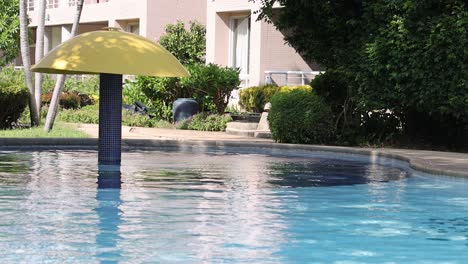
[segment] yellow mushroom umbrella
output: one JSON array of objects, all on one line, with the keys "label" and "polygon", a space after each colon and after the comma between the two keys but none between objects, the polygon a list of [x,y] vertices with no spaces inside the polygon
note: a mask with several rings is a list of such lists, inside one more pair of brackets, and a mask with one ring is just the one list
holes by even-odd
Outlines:
[{"label": "yellow mushroom umbrella", "polygon": [[137,35],[116,30],[112,28],[82,34],[63,43],[51,51],[31,69],[35,72],[58,74],[100,74],[99,135],[99,144],[98,159],[100,165],[120,165],[121,155],[121,135],[122,83],[122,74],[170,77],[183,77],[189,75],[187,71],[173,55],[157,44],[147,39]]},{"label": "yellow mushroom umbrella", "polygon": [[63,43],[48,53],[39,63],[32,67],[32,72],[37,72],[57,74],[99,74],[103,73],[116,74],[124,74],[154,76],[169,77],[181,77],[189,75],[187,71],[173,55],[159,45],[143,37],[134,34],[118,31],[112,28],[108,30],[103,30],[85,33],[77,36]]}]

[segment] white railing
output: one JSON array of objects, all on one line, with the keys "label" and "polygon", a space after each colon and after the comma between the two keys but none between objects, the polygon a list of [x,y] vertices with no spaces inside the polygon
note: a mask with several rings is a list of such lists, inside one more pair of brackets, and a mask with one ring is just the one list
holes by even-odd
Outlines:
[{"label": "white railing", "polygon": [[[273,76],[276,75],[283,75],[284,85],[288,85],[291,83],[304,85],[309,82],[316,76],[324,72],[325,71],[271,71],[265,71],[265,82],[266,84],[270,84],[274,83]],[[296,80],[300,78],[300,82],[291,82],[292,80]]]}]

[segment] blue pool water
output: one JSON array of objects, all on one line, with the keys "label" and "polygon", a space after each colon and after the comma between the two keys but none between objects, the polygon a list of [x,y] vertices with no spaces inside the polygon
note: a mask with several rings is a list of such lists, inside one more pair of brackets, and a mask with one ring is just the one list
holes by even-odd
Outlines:
[{"label": "blue pool water", "polygon": [[[96,151],[53,151],[11,152],[2,151],[0,155],[0,263],[7,263],[464,263],[468,262],[468,181],[461,179],[425,175],[410,172],[405,164],[390,160],[322,153],[311,154],[295,152],[295,157],[286,157],[279,153],[250,154],[233,151],[228,152],[156,151],[124,153],[121,173],[104,173],[97,170]],[[122,183],[112,186],[113,179],[120,177]]]}]

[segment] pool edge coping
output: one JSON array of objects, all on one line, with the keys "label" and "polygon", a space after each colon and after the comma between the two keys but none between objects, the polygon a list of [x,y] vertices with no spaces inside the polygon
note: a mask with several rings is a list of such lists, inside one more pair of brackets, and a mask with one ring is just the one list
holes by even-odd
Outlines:
[{"label": "pool edge coping", "polygon": [[[268,142],[225,141],[219,140],[186,140],[164,139],[122,139],[122,149],[154,149],[160,147],[178,147],[182,146],[203,147],[226,147],[259,148],[293,150],[317,151],[350,154],[358,154],[373,157],[382,157],[394,159],[407,162],[410,168],[422,172],[437,175],[464,177],[468,178],[468,171],[451,170],[444,168],[437,168],[437,166],[419,159],[408,156],[403,153],[394,153],[398,151],[406,151],[401,149],[376,149],[352,147],[292,144]],[[62,149],[66,147],[77,149],[81,148],[85,148],[97,149],[98,139],[94,138],[0,138],[0,150],[6,149],[10,150],[15,148],[22,149],[33,149],[39,147],[56,147]],[[420,150],[406,150],[414,152]]]}]

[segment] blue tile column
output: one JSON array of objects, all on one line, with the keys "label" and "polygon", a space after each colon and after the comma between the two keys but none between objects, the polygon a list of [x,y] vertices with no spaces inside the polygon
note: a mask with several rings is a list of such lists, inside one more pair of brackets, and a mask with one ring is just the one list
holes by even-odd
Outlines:
[{"label": "blue tile column", "polygon": [[99,111],[99,136],[98,159],[98,165],[120,165],[121,161],[121,138],[122,132],[121,128],[122,118],[122,75],[112,74],[100,74],[100,88]]}]

